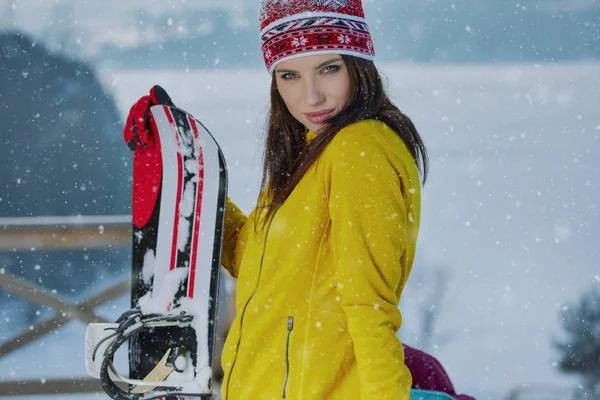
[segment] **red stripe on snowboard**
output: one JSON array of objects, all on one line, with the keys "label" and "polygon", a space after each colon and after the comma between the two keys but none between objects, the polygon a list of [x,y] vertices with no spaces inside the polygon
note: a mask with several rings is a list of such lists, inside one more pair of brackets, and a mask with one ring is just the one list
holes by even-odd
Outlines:
[{"label": "red stripe on snowboard", "polygon": [[[183,160],[180,152],[178,150],[177,155],[178,177],[177,186],[177,195],[176,199],[173,229],[173,234],[171,254],[170,270],[172,270],[176,267],[177,253],[177,246],[179,226],[180,204],[182,198],[183,182],[183,170],[182,166]],[[164,106],[164,110],[171,125],[177,141],[177,147],[179,150],[180,143],[178,129],[168,106]]]},{"label": "red stripe on snowboard", "polygon": [[[204,172],[204,165],[203,154],[201,146],[198,146],[195,150],[198,152],[197,157],[198,163],[198,167],[195,212],[193,233],[194,233],[192,245],[192,256],[188,281],[188,297],[192,299],[194,295],[196,268],[197,268],[197,261],[198,243],[200,232],[200,223],[202,203]],[[192,128],[194,134],[195,142],[199,143],[199,134],[195,120],[188,115],[188,120]]]}]

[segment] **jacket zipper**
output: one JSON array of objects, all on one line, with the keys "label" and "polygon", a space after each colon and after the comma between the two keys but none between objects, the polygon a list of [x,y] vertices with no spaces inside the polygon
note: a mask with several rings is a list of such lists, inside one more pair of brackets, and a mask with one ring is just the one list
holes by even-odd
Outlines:
[{"label": "jacket zipper", "polygon": [[282,399],[286,399],[286,392],[289,376],[290,369],[289,356],[289,348],[291,333],[293,329],[294,319],[293,315],[288,317],[287,329],[288,333],[287,332],[286,347],[286,371],[283,389],[282,398]]},{"label": "jacket zipper", "polygon": [[243,321],[247,307],[248,307],[249,303],[255,294],[259,284],[262,271],[263,262],[265,253],[268,235],[270,229],[272,218],[269,222],[265,235],[263,246],[263,249],[260,261],[258,278],[257,280],[257,284],[253,292],[249,297],[242,311],[240,318],[240,333],[237,344],[236,349],[236,356],[232,364],[231,368],[229,372],[227,383],[227,391],[226,400],[228,400],[229,396],[229,390],[232,373],[236,363],[237,357],[237,352],[239,348],[241,341],[242,334],[241,333],[241,329],[243,325]]}]

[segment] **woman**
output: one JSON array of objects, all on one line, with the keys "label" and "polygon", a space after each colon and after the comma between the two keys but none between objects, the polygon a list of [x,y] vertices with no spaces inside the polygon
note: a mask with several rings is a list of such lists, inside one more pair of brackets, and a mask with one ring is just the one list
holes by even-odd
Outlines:
[{"label": "woman", "polygon": [[425,147],[411,121],[388,100],[373,61],[374,52],[360,1],[264,1],[261,11],[261,38],[266,67],[272,75],[270,112],[266,138],[262,188],[257,207],[247,219],[230,201],[227,208],[223,264],[237,278],[236,319],[227,338],[222,357],[224,376],[222,390],[224,399],[408,399],[412,376],[405,365],[402,345],[395,334],[402,322],[397,306],[413,262],[420,218],[420,193],[419,164],[425,178],[427,161]]},{"label": "woman", "polygon": [[413,263],[420,220],[420,180],[425,180],[427,168],[426,149],[412,122],[395,107],[385,93],[380,77],[373,63],[374,51],[360,0],[266,0],[261,7],[261,39],[265,63],[272,76],[270,109],[265,147],[263,181],[256,209],[247,218],[229,199],[227,204],[223,250],[223,266],[237,279],[236,315],[222,352],[223,379],[222,399],[323,399],[402,400],[410,398],[411,375],[404,362],[403,347],[396,334],[402,323],[398,305]]}]

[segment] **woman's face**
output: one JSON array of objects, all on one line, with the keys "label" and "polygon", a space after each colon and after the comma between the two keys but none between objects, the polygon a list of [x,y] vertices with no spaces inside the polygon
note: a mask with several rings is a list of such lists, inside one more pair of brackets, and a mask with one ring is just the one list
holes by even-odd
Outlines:
[{"label": "woman's face", "polygon": [[308,129],[316,133],[323,127],[324,122],[342,111],[348,103],[351,96],[350,79],[347,67],[340,55],[324,54],[326,55],[311,55],[285,61],[279,64],[274,71],[278,91],[291,114]]}]

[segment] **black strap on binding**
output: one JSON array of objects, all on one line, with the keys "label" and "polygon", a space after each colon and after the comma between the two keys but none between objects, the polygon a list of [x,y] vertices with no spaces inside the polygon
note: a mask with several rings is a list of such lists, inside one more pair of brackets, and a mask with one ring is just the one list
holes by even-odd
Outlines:
[{"label": "black strap on binding", "polygon": [[[101,386],[110,398],[116,400],[155,400],[169,396],[199,396],[196,394],[188,394],[180,392],[181,388],[165,387],[158,387],[150,393],[132,393],[121,388],[111,379],[110,372],[117,373],[113,365],[113,359],[116,352],[122,344],[126,342],[133,336],[145,329],[151,329],[157,326],[171,325],[178,326],[183,326],[192,322],[193,316],[184,313],[171,315],[153,314],[144,315],[139,308],[135,308],[126,312],[115,322],[119,324],[112,334],[106,337],[96,345],[91,358],[95,360],[99,348],[101,344],[116,337],[116,338],[107,348],[103,355],[100,372]],[[180,354],[181,350],[177,348],[173,350]],[[156,395],[156,391],[160,391],[161,395]]]}]

